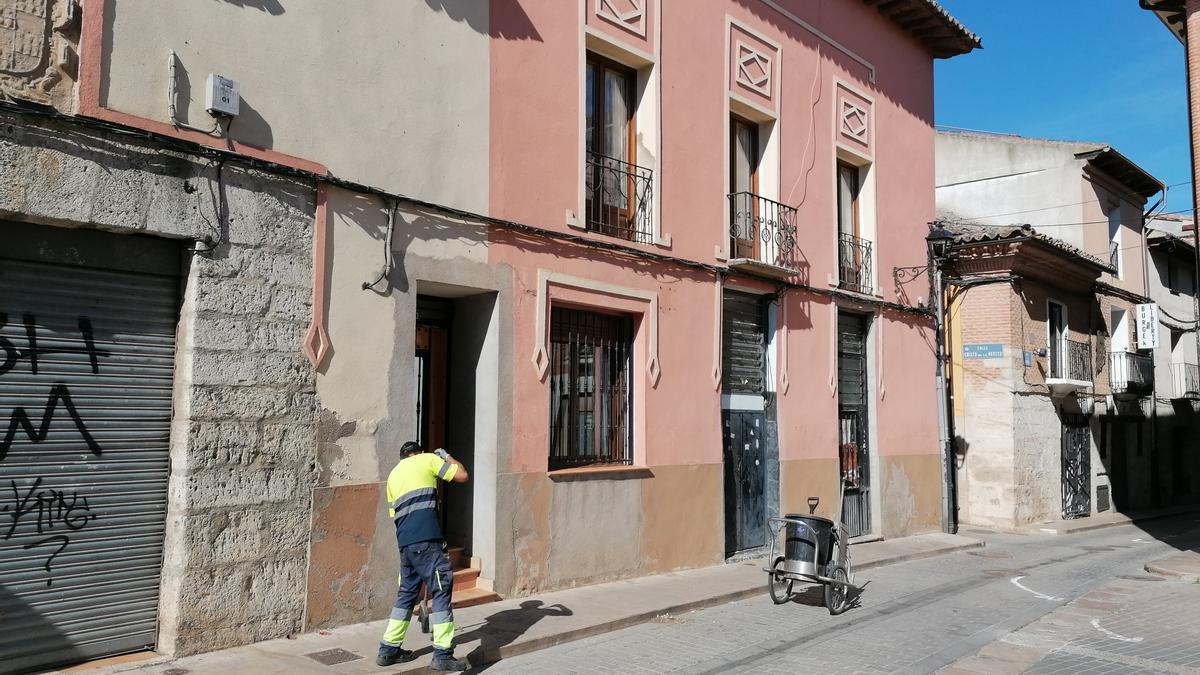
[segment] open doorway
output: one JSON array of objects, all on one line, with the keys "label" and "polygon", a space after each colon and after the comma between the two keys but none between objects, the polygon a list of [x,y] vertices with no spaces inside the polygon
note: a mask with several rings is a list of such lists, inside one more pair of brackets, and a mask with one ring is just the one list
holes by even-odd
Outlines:
[{"label": "open doorway", "polygon": [[444,484],[440,492],[442,527],[456,571],[455,580],[456,603],[460,592],[470,590],[476,577],[490,578],[494,541],[494,494],[497,445],[496,428],[499,387],[499,365],[497,293],[445,285],[425,284],[417,298],[414,350],[414,416],[418,441],[428,449],[444,448],[464,465],[472,477],[466,484]]}]

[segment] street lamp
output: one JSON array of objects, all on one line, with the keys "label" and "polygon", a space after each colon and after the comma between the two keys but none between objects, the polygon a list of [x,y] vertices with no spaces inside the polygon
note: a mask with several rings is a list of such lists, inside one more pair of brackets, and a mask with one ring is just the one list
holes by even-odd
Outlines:
[{"label": "street lamp", "polygon": [[936,265],[938,261],[943,260],[947,257],[949,248],[955,237],[954,233],[943,227],[939,223],[935,223],[926,238],[926,241],[933,259],[933,263]]},{"label": "street lamp", "polygon": [[942,265],[947,259],[950,246],[956,236],[952,232],[935,222],[926,238],[929,256],[929,270],[931,275],[933,303],[935,313],[936,375],[939,434],[939,440],[942,456],[943,502],[943,530],[955,535],[958,529],[957,518],[956,470],[951,435],[950,403],[946,375],[946,355],[945,316],[943,300]]}]

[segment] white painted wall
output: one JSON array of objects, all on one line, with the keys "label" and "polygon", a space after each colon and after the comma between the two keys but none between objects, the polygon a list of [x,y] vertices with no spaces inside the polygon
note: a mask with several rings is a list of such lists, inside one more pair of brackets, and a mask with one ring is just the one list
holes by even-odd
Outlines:
[{"label": "white painted wall", "polygon": [[1081,228],[1061,224],[1083,222],[1080,183],[1083,163],[1073,156],[1082,149],[1076,144],[1016,137],[939,132],[936,136],[936,187],[937,206],[940,213],[949,212],[985,225],[1031,224],[1041,232],[1083,249],[1084,240]]},{"label": "white painted wall", "polygon": [[213,120],[204,111],[204,81],[210,72],[236,79],[241,86],[242,114],[234,121],[230,136],[240,141],[324,164],[336,175],[471,210],[485,211],[488,203],[489,157],[489,68],[488,3],[475,0],[404,1],[356,0],[353,12],[339,2],[316,0],[256,3],[221,0],[198,2],[163,2],[159,0],[110,0],[101,101],[108,108],[167,123],[168,50],[178,53],[179,118],[195,126],[210,126]]}]

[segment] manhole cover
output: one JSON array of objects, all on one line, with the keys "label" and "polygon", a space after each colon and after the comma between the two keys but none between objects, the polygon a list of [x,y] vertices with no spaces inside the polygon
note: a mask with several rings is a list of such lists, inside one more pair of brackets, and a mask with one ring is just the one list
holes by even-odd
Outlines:
[{"label": "manhole cover", "polygon": [[1002,559],[1011,559],[1013,555],[1002,551],[972,551],[967,554],[985,559],[997,560]]},{"label": "manhole cover", "polygon": [[1163,577],[1151,575],[1120,575],[1116,578],[1127,580],[1136,581],[1152,581],[1156,582],[1165,580]]},{"label": "manhole cover", "polygon": [[340,648],[335,648],[318,652],[307,654],[305,656],[318,662],[324,665],[330,666],[357,660],[364,657]]},{"label": "manhole cover", "polygon": [[984,575],[994,577],[1012,577],[1025,576],[1026,572],[1022,570],[1010,569],[991,569],[982,571]]}]

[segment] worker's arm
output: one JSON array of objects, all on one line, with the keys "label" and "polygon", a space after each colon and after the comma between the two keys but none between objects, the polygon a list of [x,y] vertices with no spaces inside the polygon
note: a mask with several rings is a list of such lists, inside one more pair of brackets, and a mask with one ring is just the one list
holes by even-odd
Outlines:
[{"label": "worker's arm", "polygon": [[457,460],[451,456],[445,460],[449,462],[456,468],[450,482],[463,483],[469,481],[469,476],[465,467]]},{"label": "worker's arm", "polygon": [[469,475],[466,469],[462,464],[443,449],[438,448],[434,454],[441,458],[445,462],[451,465],[453,469],[449,479],[450,482],[461,483],[466,483],[469,479]]}]

